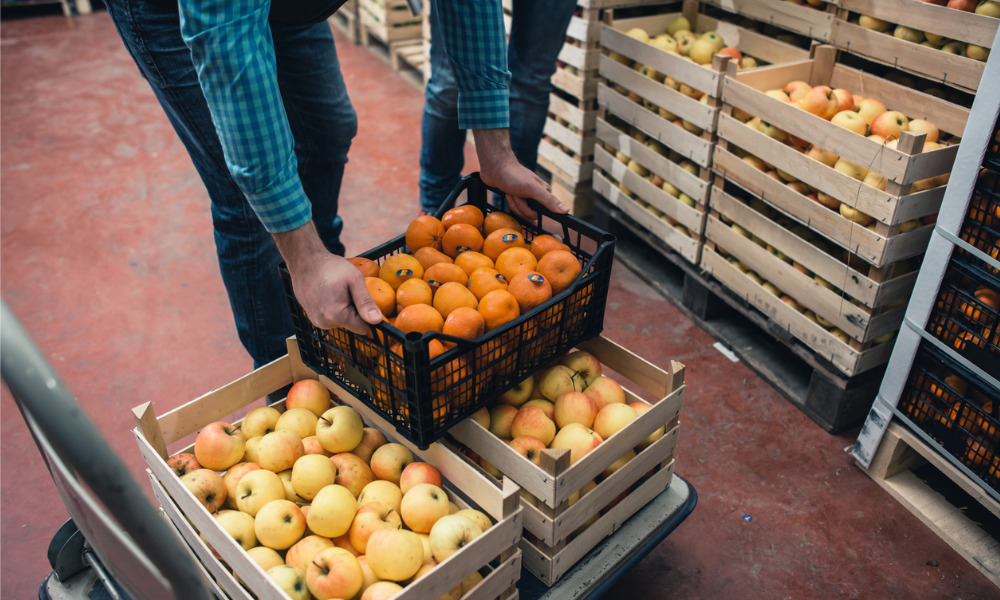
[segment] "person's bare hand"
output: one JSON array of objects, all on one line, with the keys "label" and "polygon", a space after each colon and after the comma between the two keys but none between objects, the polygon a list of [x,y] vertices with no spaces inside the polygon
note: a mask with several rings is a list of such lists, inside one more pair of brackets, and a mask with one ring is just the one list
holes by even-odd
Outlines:
[{"label": "person's bare hand", "polygon": [[274,235],[277,245],[289,268],[294,294],[308,317],[314,325],[322,329],[345,328],[356,333],[363,334],[370,332],[370,326],[383,321],[383,315],[368,292],[362,273],[345,258],[330,253],[321,242],[311,222],[293,231]]},{"label": "person's bare hand", "polygon": [[480,162],[480,175],[484,183],[504,192],[511,210],[523,218],[532,219],[537,215],[526,202],[528,198],[534,199],[553,212],[560,213],[567,213],[569,209],[552,194],[548,185],[536,174],[519,163],[510,146],[508,129],[484,129],[474,131],[477,152]]}]

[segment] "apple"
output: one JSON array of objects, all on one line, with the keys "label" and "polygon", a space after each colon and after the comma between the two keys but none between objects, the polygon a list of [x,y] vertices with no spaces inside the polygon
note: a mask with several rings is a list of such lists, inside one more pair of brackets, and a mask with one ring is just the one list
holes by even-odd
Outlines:
[{"label": "apple", "polygon": [[222,510],[214,515],[217,522],[245,551],[258,545],[257,539],[254,530],[254,517],[237,510]]},{"label": "apple", "polygon": [[626,399],[624,390],[620,384],[614,379],[610,377],[602,375],[583,391],[584,393],[594,399],[596,410],[599,411],[607,405],[625,403]]},{"label": "apple", "polygon": [[198,462],[202,467],[216,471],[223,471],[239,462],[244,455],[246,438],[240,428],[222,421],[217,421],[207,425],[199,431],[196,437],[194,447],[194,454]]},{"label": "apple", "polygon": [[983,15],[994,18],[1000,19],[1000,1],[994,0],[987,0],[980,3],[974,10],[975,14]]},{"label": "apple", "polygon": [[574,464],[601,443],[603,439],[598,433],[579,424],[571,423],[558,431],[549,447],[553,449],[566,449],[570,451],[570,463]]},{"label": "apple", "polygon": [[887,179],[874,171],[870,171],[864,176],[863,183],[871,187],[873,187],[883,191],[886,189]]},{"label": "apple", "polygon": [[751,56],[744,56],[740,61],[738,66],[742,69],[749,69],[757,67],[758,65],[757,59]]},{"label": "apple", "polygon": [[838,112],[846,110],[854,111],[855,101],[853,94],[848,90],[841,88],[836,88],[832,90],[834,95],[838,100]]},{"label": "apple", "polygon": [[398,485],[404,468],[415,460],[411,451],[401,444],[392,442],[381,446],[373,453],[370,465],[373,473],[377,479],[386,480]]},{"label": "apple", "polygon": [[883,136],[888,140],[894,139],[898,139],[902,131],[906,131],[908,124],[908,118],[899,111],[886,111],[875,117],[870,124],[872,134]]},{"label": "apple", "polygon": [[877,116],[887,111],[886,106],[880,101],[873,98],[864,98],[856,102],[854,109],[862,118],[869,126]]},{"label": "apple", "polygon": [[827,120],[831,119],[837,112],[839,105],[839,101],[829,86],[821,85],[812,88],[798,103],[800,107],[810,113]]},{"label": "apple", "polygon": [[305,454],[304,448],[301,437],[295,432],[288,430],[277,430],[266,434],[260,440],[257,451],[258,453],[257,462],[265,469],[275,472],[283,471],[292,467],[297,459]]},{"label": "apple", "polygon": [[283,499],[273,500],[262,506],[254,518],[254,531],[260,544],[276,550],[285,550],[301,539],[306,529],[306,518],[296,503]]},{"label": "apple", "polygon": [[807,156],[824,164],[832,168],[840,158],[833,153],[814,145],[807,150],[806,155]]},{"label": "apple", "polygon": [[846,204],[841,203],[839,211],[842,216],[863,226],[866,226],[874,222],[874,218]]},{"label": "apple", "polygon": [[650,44],[657,48],[666,52],[677,54],[677,41],[667,34],[661,34],[654,37],[650,42]]},{"label": "apple", "polygon": [[577,350],[567,353],[560,361],[560,363],[571,368],[574,372],[575,377],[582,379],[584,388],[589,385],[596,378],[602,374],[602,366],[598,358],[589,352],[582,350]]},{"label": "apple", "polygon": [[250,462],[259,463],[259,444],[263,436],[259,436],[248,439],[246,442],[243,460],[245,462]]},{"label": "apple", "polygon": [[440,563],[481,535],[483,531],[469,516],[457,514],[448,515],[438,520],[431,529],[429,535],[430,546],[435,560]]},{"label": "apple", "polygon": [[394,597],[404,589],[400,584],[390,581],[377,581],[365,589],[359,600],[388,600]]},{"label": "apple", "polygon": [[477,423],[483,428],[488,430],[490,426],[490,412],[488,407],[484,406],[476,410],[468,419]]},{"label": "apple", "polygon": [[332,454],[324,448],[315,434],[302,438],[303,448],[305,454],[316,454],[328,457]]},{"label": "apple", "polygon": [[343,599],[353,598],[360,591],[364,578],[362,570],[357,558],[345,549],[335,547],[323,550],[316,555],[306,571],[306,581],[310,592],[316,600]]},{"label": "apple", "polygon": [[535,398],[525,403],[521,408],[532,406],[535,406],[542,409],[545,414],[549,419],[554,421],[554,403],[544,398]]},{"label": "apple", "polygon": [[731,61],[735,62],[738,68],[743,66],[743,54],[737,47],[728,46],[721,49],[716,53],[718,54],[729,57]]},{"label": "apple", "polygon": [[263,468],[247,472],[240,478],[235,490],[237,509],[254,517],[263,506],[274,500],[281,499],[286,499],[286,491],[285,486],[280,477],[272,471]]},{"label": "apple", "polygon": [[292,600],[310,600],[311,594],[306,582],[306,576],[305,571],[300,568],[286,564],[273,567],[265,572],[285,593]]},{"label": "apple", "polygon": [[868,125],[860,115],[851,110],[842,110],[834,115],[831,119],[832,123],[849,130],[859,135],[866,136]]},{"label": "apple", "polygon": [[507,404],[515,407],[519,407],[530,398],[531,393],[534,387],[534,379],[531,375],[526,379],[513,386],[501,394],[498,399],[499,403]]},{"label": "apple", "polygon": [[282,564],[286,564],[285,561],[279,553],[273,549],[264,546],[258,545],[247,550],[248,555],[265,573],[271,568]]},{"label": "apple", "polygon": [[338,473],[338,469],[328,457],[318,454],[304,454],[293,464],[290,482],[296,494],[307,501],[311,501],[322,488],[328,485],[336,483]]},{"label": "apple", "polygon": [[419,483],[403,495],[400,512],[403,521],[410,530],[419,533],[428,533],[437,520],[449,514],[449,498],[442,488],[436,485],[425,483]]},{"label": "apple", "polygon": [[375,576],[382,580],[394,581],[398,582],[406,580],[416,574],[424,563],[424,555],[423,544],[417,533],[404,529],[393,529],[385,528],[376,531],[369,537],[366,556],[368,564]]},{"label": "apple", "polygon": [[946,7],[969,12],[974,12],[976,8],[978,0],[949,0]]},{"label": "apple", "polygon": [[[332,541],[335,547],[343,548],[356,556],[361,556],[361,553],[358,552],[350,542],[349,531],[343,535],[333,538]],[[308,515],[307,517],[307,523],[308,521]]]},{"label": "apple", "polygon": [[319,381],[312,379],[303,379],[293,384],[287,393],[286,404],[286,409],[301,408],[306,408],[318,417],[331,407],[331,392]]},{"label": "apple", "polygon": [[691,28],[690,21],[685,17],[681,16],[674,19],[668,24],[667,33],[676,38],[678,32],[685,31],[690,32]]},{"label": "apple", "polygon": [[364,432],[364,423],[359,413],[350,406],[340,405],[327,410],[318,419],[315,433],[325,449],[334,454],[351,451],[361,442]]},{"label": "apple", "polygon": [[380,480],[375,480],[364,487],[358,498],[359,505],[374,501],[378,501],[382,502],[397,512],[401,510],[401,503],[403,495],[398,485],[390,481]]},{"label": "apple", "polygon": [[[764,92],[766,95],[784,103],[789,103],[790,101],[789,94],[781,89],[771,89]],[[750,119],[748,119],[743,121],[744,123]],[[735,115],[735,109],[734,111],[734,117]]]},{"label": "apple", "polygon": [[511,426],[515,417],[520,409],[508,404],[497,404],[490,411],[490,424],[489,428],[490,432],[502,439],[509,439],[512,437],[511,432]]},{"label": "apple", "polygon": [[539,439],[546,445],[550,443],[556,432],[556,425],[539,406],[521,406],[511,424],[510,438],[515,438],[524,435],[530,435]]},{"label": "apple", "polygon": [[563,364],[558,364],[548,369],[541,375],[541,379],[539,383],[539,388],[544,398],[553,402],[560,394],[570,391],[580,391],[584,389],[583,378],[576,375],[576,371],[572,368]]},{"label": "apple", "polygon": [[225,504],[228,508],[235,509],[239,509],[236,503],[237,493],[237,487],[243,476],[252,471],[258,470],[262,468],[259,464],[250,462],[241,462],[228,469],[222,477],[226,487],[227,493]]},{"label": "apple", "polygon": [[277,474],[283,485],[285,492],[285,499],[286,499],[297,504],[303,505],[304,509],[308,507],[308,501],[297,494],[291,480],[292,473],[292,469],[288,469],[277,473]]},{"label": "apple", "polygon": [[366,554],[368,541],[375,531],[385,528],[399,529],[403,524],[400,515],[390,507],[380,502],[376,501],[360,506],[349,528],[348,535],[350,542],[354,549],[361,554]]},{"label": "apple", "polygon": [[365,486],[372,482],[375,478],[370,466],[363,459],[352,453],[338,453],[329,459],[336,469],[336,483],[345,487],[357,498]]},{"label": "apple", "polygon": [[262,436],[267,433],[275,430],[275,426],[282,413],[272,406],[260,406],[251,410],[243,419],[241,428],[247,440],[258,436]]},{"label": "apple", "polygon": [[364,427],[361,442],[350,452],[360,457],[367,463],[369,463],[372,455],[378,447],[387,443],[387,439],[383,433],[377,429],[372,427]]},{"label": "apple", "polygon": [[961,42],[955,41],[951,41],[944,44],[940,49],[941,51],[952,54],[959,55],[964,55],[965,53],[966,44]]},{"label": "apple", "polygon": [[289,409],[282,413],[274,426],[274,430],[288,430],[293,431],[303,438],[311,436],[316,434],[317,424],[319,417],[308,409],[302,407]]},{"label": "apple", "polygon": [[358,502],[348,489],[343,486],[335,484],[330,484],[321,489],[313,499],[308,512],[306,522],[313,533],[330,538],[336,538],[347,533],[358,507]]},{"label": "apple", "polygon": [[221,475],[212,469],[201,468],[187,473],[180,478],[183,484],[210,513],[214,513],[224,506],[227,493],[225,484]]},{"label": "apple", "polygon": [[593,426],[594,419],[597,413],[596,401],[593,397],[583,392],[567,392],[558,397],[554,404],[555,426],[561,428],[572,422],[579,423],[589,428]]},{"label": "apple", "polygon": [[971,44],[968,44],[965,49],[964,55],[968,58],[982,62],[985,62],[989,59],[990,49],[984,47]]},{"label": "apple", "polygon": [[626,404],[613,403],[605,406],[598,413],[595,419],[594,430],[601,438],[606,440],[612,435],[626,426],[639,416],[634,409]]},{"label": "apple", "polygon": [[[665,426],[657,429],[641,442],[639,444],[637,448],[641,450],[647,447],[661,438],[665,432]],[[652,408],[652,405],[642,402],[635,402],[629,404],[636,412],[640,416],[644,413]]]},{"label": "apple", "polygon": [[834,168],[838,171],[858,180],[863,180],[867,172],[867,170],[856,164],[841,158],[835,163]]},{"label": "apple", "polygon": [[194,454],[187,452],[182,452],[171,456],[167,460],[168,465],[179,478],[189,472],[202,468]]},{"label": "apple", "polygon": [[711,63],[713,56],[717,50],[716,45],[712,40],[702,38],[694,41],[688,49],[688,56],[698,64],[703,65]]},{"label": "apple", "polygon": [[746,124],[767,136],[780,142],[785,142],[788,138],[788,134],[784,131],[767,122],[765,122],[756,117]]},{"label": "apple", "polygon": [[882,33],[887,31],[893,26],[890,22],[872,17],[867,15],[860,15],[858,23],[861,27]]},{"label": "apple", "polygon": [[399,483],[400,489],[404,495],[412,488],[416,485],[422,483],[427,483],[435,485],[439,487],[442,485],[442,479],[440,471],[434,466],[425,462],[416,461],[406,465],[402,472]]},{"label": "apple", "polygon": [[756,169],[762,172],[769,170],[767,163],[758,157],[753,155],[748,155],[742,159],[742,160]]},{"label": "apple", "polygon": [[368,562],[367,556],[363,555],[359,555],[357,558],[358,562],[361,567],[363,575],[362,592],[378,582],[379,580],[372,571]]},{"label": "apple", "polygon": [[895,38],[914,43],[920,43],[924,41],[924,31],[919,30],[901,25],[897,25],[893,33]]},{"label": "apple", "polygon": [[805,97],[813,87],[808,83],[801,80],[795,80],[785,85],[781,90],[787,95],[790,102],[797,102]]},{"label": "apple", "polygon": [[611,476],[618,470],[624,466],[636,456],[636,452],[633,450],[629,450],[625,454],[603,470],[601,476],[606,478]]},{"label": "apple", "polygon": [[309,534],[302,538],[294,544],[287,550],[285,558],[285,563],[289,565],[294,566],[306,571],[316,554],[325,549],[334,547],[334,542],[327,538],[313,534]]}]

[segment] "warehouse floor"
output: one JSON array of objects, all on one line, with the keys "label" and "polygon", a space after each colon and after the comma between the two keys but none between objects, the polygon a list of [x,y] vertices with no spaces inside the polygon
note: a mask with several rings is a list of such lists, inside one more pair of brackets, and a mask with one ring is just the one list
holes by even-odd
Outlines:
[{"label": "warehouse floor", "polygon": [[[237,339],[215,260],[207,197],[184,150],[102,11],[68,19],[57,13],[16,19],[6,8],[0,31],[2,68],[2,296],[138,479],[146,479],[132,434],[131,407],[150,400],[163,413],[245,374],[253,367]],[[829,435],[741,363],[733,363],[713,347],[713,340],[632,272],[620,265],[614,268],[604,334],[660,366],[677,359],[687,365],[687,386],[675,470],[696,488],[700,501],[691,516],[614,589],[610,597],[694,599],[725,598],[997,598],[1000,594],[985,577],[865,475],[844,451],[857,434]],[[421,93],[369,49],[353,45],[336,32],[347,84],[360,117],[360,132],[351,151],[342,199],[348,253],[359,252],[398,234],[416,213]],[[5,387],[2,396],[2,597],[31,598],[49,569],[45,549],[67,512]]]}]

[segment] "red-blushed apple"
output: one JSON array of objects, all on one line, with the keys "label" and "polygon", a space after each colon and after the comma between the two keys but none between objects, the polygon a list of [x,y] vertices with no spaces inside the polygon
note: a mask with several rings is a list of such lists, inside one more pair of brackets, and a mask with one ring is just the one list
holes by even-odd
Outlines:
[{"label": "red-blushed apple", "polygon": [[[331,539],[335,546],[346,550],[356,556],[362,556],[353,546],[350,541],[349,531],[343,535]],[[307,518],[307,524],[308,522],[308,516]]]},{"label": "red-blushed apple", "polygon": [[359,555],[357,558],[358,562],[361,567],[363,575],[362,592],[379,581],[378,577],[373,573],[368,562],[367,556],[363,555]]},{"label": "red-blushed apple", "polygon": [[338,472],[337,468],[328,457],[317,454],[305,454],[293,464],[290,482],[296,494],[307,501],[311,501],[322,488],[336,482]]},{"label": "red-blushed apple", "polygon": [[599,445],[604,439],[594,431],[579,424],[572,423],[558,431],[549,447],[553,449],[566,449],[570,451],[570,463],[574,464]]},{"label": "red-blushed apple", "polygon": [[854,109],[865,121],[869,126],[877,116],[887,111],[885,104],[880,101],[873,98],[864,98],[857,102]]},{"label": "red-blushed apple", "polygon": [[860,115],[850,110],[844,110],[835,114],[831,119],[832,123],[855,133],[863,136],[867,134],[868,126]]},{"label": "red-blushed apple", "polygon": [[968,12],[974,12],[978,4],[979,0],[949,0],[946,7]]},{"label": "red-blushed apple", "polygon": [[612,475],[621,468],[623,467],[636,456],[636,452],[633,450],[629,450],[625,454],[603,470],[602,473],[602,477],[606,478]]},{"label": "red-blushed apple", "polygon": [[511,439],[524,435],[530,435],[539,439],[546,444],[550,443],[556,432],[556,425],[539,406],[521,406],[511,424]]},{"label": "red-blushed apple", "polygon": [[183,484],[210,513],[214,513],[223,507],[227,496],[226,486],[221,475],[210,469],[202,468],[189,472],[180,478]]},{"label": "red-blushed apple", "polygon": [[397,512],[401,509],[402,493],[398,485],[390,481],[380,480],[376,480],[365,486],[358,498],[358,504],[364,504],[374,501],[378,501],[382,502]]},{"label": "red-blushed apple", "polygon": [[345,487],[357,498],[365,486],[372,482],[375,478],[369,464],[355,454],[346,452],[334,455],[329,459],[336,468],[336,483]]},{"label": "red-blushed apple", "polygon": [[588,388],[584,390],[584,393],[594,399],[596,411],[599,411],[609,404],[622,403],[626,402],[625,392],[621,385],[614,379],[608,376],[602,376],[597,379]]},{"label": "red-blushed apple", "polygon": [[424,565],[436,565],[436,561],[434,560],[433,555],[430,549],[429,538],[428,534],[420,533],[422,534],[417,534],[420,538],[423,546],[424,552]]},{"label": "red-blushed apple", "polygon": [[888,140],[898,139],[902,131],[906,131],[908,124],[908,118],[899,111],[885,111],[874,118],[870,124],[870,129],[872,134],[883,136]]},{"label": "red-blushed apple", "polygon": [[554,403],[544,398],[535,398],[525,403],[521,408],[524,408],[530,406],[536,406],[542,409],[546,416],[554,421]]},{"label": "red-blushed apple", "polygon": [[854,95],[849,91],[842,88],[834,88],[833,91],[834,96],[838,99],[838,112],[846,110],[853,111],[855,104]]},{"label": "red-blushed apple", "polygon": [[546,449],[546,445],[537,438],[529,435],[524,435],[513,439],[508,443],[512,448],[531,462],[536,465],[540,465],[540,460],[541,452]]},{"label": "red-blushed apple", "polygon": [[389,581],[378,581],[365,589],[359,600],[388,600],[394,597],[405,588],[395,582]]},{"label": "red-blushed apple", "polygon": [[386,480],[398,485],[404,468],[415,460],[411,451],[400,443],[391,442],[381,446],[373,453],[370,465],[372,472],[377,479]]},{"label": "red-blushed apple", "polygon": [[833,153],[814,145],[808,149],[805,155],[830,167],[834,166],[839,158],[836,154]]},{"label": "red-blushed apple", "polygon": [[247,553],[253,562],[255,562],[265,573],[271,568],[285,563],[285,559],[275,550],[264,546],[257,545],[247,550]]},{"label": "red-blushed apple", "polygon": [[300,408],[291,408],[282,413],[275,424],[274,429],[279,430],[283,429],[293,431],[303,438],[311,436],[316,434],[318,416],[308,409],[299,407]]},{"label": "red-blushed apple", "polygon": [[167,460],[168,465],[179,478],[189,472],[202,468],[194,454],[187,452],[182,452],[170,456]]},{"label": "red-blushed apple", "polygon": [[539,377],[541,378],[538,384],[539,390],[544,398],[553,402],[559,395],[568,391],[580,391],[582,388],[582,378],[576,376],[575,371],[566,365],[560,364],[552,367],[544,371]]},{"label": "red-blushed apple", "polygon": [[490,432],[501,439],[508,439],[512,438],[510,429],[513,421],[519,409],[511,405],[503,404],[498,404],[490,409],[490,423],[489,428]]},{"label": "red-blushed apple", "polygon": [[525,402],[530,399],[531,393],[534,387],[534,378],[530,376],[506,390],[498,397],[498,402],[516,407],[520,407]]},{"label": "red-blushed apple", "polygon": [[260,406],[253,409],[244,417],[240,427],[247,439],[263,435],[275,429],[275,425],[280,417],[282,413],[272,406]]},{"label": "red-blushed apple", "polygon": [[798,105],[804,110],[821,118],[828,120],[836,114],[840,103],[829,86],[821,85],[812,88],[806,96],[799,100]]},{"label": "red-blushed apple", "polygon": [[349,552],[341,548],[334,547],[323,550],[314,557],[306,572],[306,581],[310,592],[316,600],[345,599],[351,599],[360,591],[363,581],[363,574],[357,558]]},{"label": "red-blushed apple", "polygon": [[607,439],[636,419],[638,415],[635,410],[626,404],[618,404],[616,403],[607,405],[600,410],[595,418],[594,431],[604,439]]},{"label": "red-blushed apple", "polygon": [[448,496],[442,488],[432,484],[422,483],[416,485],[403,496],[399,512],[405,525],[412,531],[419,533],[428,533],[437,520],[449,514],[450,510]]},{"label": "red-blushed apple", "polygon": [[331,538],[336,538],[347,533],[357,510],[358,503],[354,496],[344,487],[336,484],[332,484],[325,487],[318,492],[311,503],[306,520],[310,530],[316,534]]},{"label": "red-blushed apple", "polygon": [[288,392],[285,405],[287,409],[298,408],[306,408],[318,417],[331,407],[331,395],[328,389],[321,382],[311,379],[305,379],[294,383]]},{"label": "red-blushed apple", "polygon": [[372,455],[378,447],[387,443],[387,439],[383,433],[377,429],[372,427],[364,427],[361,442],[350,452],[360,457],[367,463],[369,463]]},{"label": "red-blushed apple", "polygon": [[402,525],[401,517],[396,511],[382,503],[376,501],[360,506],[350,526],[348,533],[349,540],[354,549],[360,554],[366,554],[368,541],[372,534],[379,529],[388,528],[399,529]]},{"label": "red-blushed apple", "polygon": [[285,564],[286,565],[277,565],[266,571],[267,576],[273,580],[285,593],[292,600],[310,600],[311,594],[305,579],[305,571],[299,568]]},{"label": "red-blushed apple", "polygon": [[[643,449],[662,438],[665,432],[665,426],[657,429],[636,446],[639,450]],[[629,404],[641,418],[641,415],[652,408],[652,405],[642,402],[634,402]]]},{"label": "red-blushed apple", "polygon": [[909,121],[907,130],[916,134],[926,133],[925,146],[924,151],[927,151],[926,143],[933,143],[938,141],[940,134],[938,127],[929,121],[922,119],[914,119]]},{"label": "red-blushed apple", "polygon": [[312,560],[316,554],[325,549],[334,547],[334,543],[328,538],[312,534],[304,537],[290,547],[287,551],[284,559],[286,564],[300,568],[304,571],[308,569],[308,565]]},{"label": "red-blushed apple", "polygon": [[286,492],[284,484],[279,476],[274,472],[264,469],[247,471],[240,479],[235,489],[236,499],[236,505],[239,510],[253,516],[266,504],[273,500],[286,499]]},{"label": "red-blushed apple", "polygon": [[567,424],[573,422],[579,423],[589,428],[593,426],[593,422],[597,412],[596,402],[593,397],[583,392],[567,392],[558,397],[554,404],[555,427],[562,428]]},{"label": "red-blushed apple", "polygon": [[245,551],[258,545],[258,542],[254,530],[254,517],[237,510],[223,510],[213,515],[219,524]]},{"label": "red-blushed apple", "polygon": [[482,529],[470,518],[456,513],[452,515],[448,515],[438,520],[431,529],[429,535],[430,546],[435,559],[439,563],[443,561],[473,541],[483,533]]},{"label": "red-blushed apple", "polygon": [[288,548],[301,539],[306,529],[306,520],[298,506],[294,503],[285,499],[273,500],[261,507],[254,518],[255,523],[254,528],[257,539],[260,544],[280,551]]},{"label": "red-blushed apple", "polygon": [[375,576],[382,580],[401,582],[414,576],[424,563],[424,555],[423,544],[417,533],[404,529],[387,529],[378,529],[369,539],[366,554],[368,564]]},{"label": "red-blushed apple", "polygon": [[808,185],[803,182],[799,181],[796,181],[787,183],[787,187],[804,196],[810,194],[812,191]]},{"label": "red-blushed apple", "polygon": [[257,436],[247,440],[245,446],[245,450],[243,458],[243,462],[250,462],[259,463],[259,444],[263,436]]},{"label": "red-blushed apple", "polygon": [[576,350],[568,353],[560,360],[560,363],[571,368],[578,379],[582,379],[582,388],[588,386],[597,377],[601,375],[602,371],[602,366],[598,358],[589,352],[582,350]]},{"label": "red-blushed apple", "polygon": [[782,89],[787,95],[790,102],[797,102],[806,96],[811,91],[812,87],[809,83],[799,80],[795,80],[785,85]]},{"label": "red-blushed apple", "polygon": [[771,169],[768,164],[760,158],[753,155],[748,155],[742,159],[742,160],[756,169],[762,172],[766,172]]},{"label": "red-blushed apple", "polygon": [[730,57],[730,59],[736,63],[738,68],[742,66],[743,56],[742,52],[738,48],[730,46],[727,46],[718,51],[717,54],[719,54]]},{"label": "red-blushed apple", "polygon": [[194,453],[198,462],[202,467],[217,471],[224,471],[240,461],[244,455],[246,438],[240,428],[222,421],[217,421],[207,425],[200,430],[195,438]]},{"label": "red-blushed apple", "polygon": [[252,471],[258,470],[262,468],[259,464],[250,462],[242,462],[236,464],[225,472],[222,477],[226,486],[227,494],[225,505],[229,508],[234,509],[238,509],[236,502],[237,493],[236,490],[239,483],[243,476]]},{"label": "red-blushed apple", "polygon": [[304,454],[319,454],[328,457],[333,454],[326,450],[319,441],[318,436],[312,435],[302,439]]},{"label": "red-blushed apple", "polygon": [[263,468],[275,472],[290,469],[298,458],[305,454],[304,448],[301,437],[297,434],[289,430],[277,430],[264,435],[259,442],[257,450],[258,454],[257,461]]},{"label": "red-blushed apple", "polygon": [[416,461],[406,465],[402,472],[399,483],[400,489],[404,495],[414,486],[421,483],[428,483],[439,487],[442,486],[442,479],[440,471],[434,466],[429,463],[420,461]]},{"label": "red-blushed apple", "polygon": [[342,452],[349,452],[359,445],[364,435],[364,423],[359,413],[350,406],[340,405],[331,408],[324,412],[318,419],[315,433],[325,449],[334,454]]}]

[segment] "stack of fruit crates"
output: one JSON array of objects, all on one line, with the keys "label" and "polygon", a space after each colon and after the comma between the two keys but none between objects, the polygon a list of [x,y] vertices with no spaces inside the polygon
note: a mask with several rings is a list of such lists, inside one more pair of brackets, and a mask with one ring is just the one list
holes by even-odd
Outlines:
[{"label": "stack of fruit crates", "polygon": [[[557,393],[560,368],[542,370],[510,391],[510,396],[491,406],[488,414],[480,414],[454,427],[449,434],[464,454],[499,486],[501,475],[513,479],[522,488],[525,532],[521,544],[524,566],[546,585],[553,586],[590,551],[671,484],[684,389],[684,365],[670,360],[668,371],[657,367],[602,336],[578,345],[578,349],[562,359],[569,365],[569,355],[598,361],[597,366],[575,364],[574,379],[591,376],[590,385],[580,384],[576,388],[588,390]],[[552,408],[557,423],[570,416],[571,395],[611,398],[616,392],[620,396],[609,412],[628,412],[633,420],[603,439],[586,426],[564,424],[554,430],[544,418],[535,419],[548,427],[548,449],[541,433],[531,436],[532,414]],[[594,429],[604,430],[603,409],[598,411]],[[614,384],[606,379],[611,372],[618,374]],[[555,402],[543,400],[547,395],[556,396]],[[533,437],[534,446],[523,441]]]},{"label": "stack of fruit crates", "polygon": [[[708,205],[713,153],[723,76],[728,62],[715,54],[725,46],[735,62],[745,62],[749,72],[758,64],[776,64],[809,56],[804,50],[700,13],[697,1],[684,2],[682,13],[669,13],[630,19],[618,19],[602,28],[602,45],[608,54],[602,57],[600,73],[607,83],[600,86],[598,96],[602,115],[597,124],[595,191],[636,224],[693,265],[699,262]],[[675,35],[693,48],[698,60],[677,54]],[[698,36],[714,36],[711,40],[696,42]]]},{"label": "stack of fruit crates", "polygon": [[[956,135],[964,132],[969,110],[836,63],[836,48],[818,45],[809,60],[755,72],[731,72],[725,77],[713,168],[717,175],[712,194],[701,267],[847,376],[852,376],[886,363],[918,269],[958,148]],[[865,138],[866,124],[851,132],[852,121],[828,121],[787,101],[787,91],[796,86],[815,91],[816,100],[827,101],[825,112],[836,113],[837,97],[830,88],[843,89],[863,97],[884,113],[871,126],[873,133],[900,140]],[[940,135],[937,142],[925,142],[924,132],[915,136],[918,118],[927,135]],[[896,128],[914,118],[913,132],[901,132]]]},{"label": "stack of fruit crates", "polygon": [[330,24],[342,32],[351,42],[356,44],[360,42],[359,0],[347,0],[334,14],[329,17]]},{"label": "stack of fruit crates", "polygon": [[370,46],[372,36],[391,51],[393,44],[401,42],[408,42],[421,39],[423,34],[422,20],[420,16],[413,17],[405,0],[359,0],[359,6],[361,41],[363,45]]},{"label": "stack of fruit crates", "polygon": [[[319,377],[302,363],[295,340],[288,340],[289,354],[223,387],[158,417],[148,402],[134,409],[137,426],[134,432],[141,454],[146,462],[153,491],[168,518],[198,557],[224,597],[286,599],[292,593],[309,596],[306,586],[323,585],[320,571],[300,581],[301,572],[282,578],[292,572],[282,565],[300,562],[282,554],[293,552],[285,542],[255,546],[264,552],[248,549],[253,533],[244,536],[223,526],[217,499],[228,495],[225,481],[217,471],[197,467],[181,477],[174,469],[175,458],[198,452],[199,436],[221,421],[242,427],[241,415],[249,415],[262,398],[290,384]],[[401,439],[394,442],[391,427],[329,380],[321,378],[335,400],[342,398],[358,412],[365,422],[366,432],[381,432],[383,440],[412,452],[412,457],[437,467],[449,500],[461,508],[471,508],[488,515],[494,523],[467,544],[418,577],[398,582],[404,588],[393,598],[437,598],[456,589],[465,589],[463,598],[495,599],[517,597],[516,585],[521,573],[521,554],[517,547],[522,533],[522,512],[519,500],[520,489],[508,481],[500,489],[471,469],[463,459],[436,443],[423,452]],[[333,540],[322,538],[312,548],[337,548],[330,554],[360,556],[345,535]],[[309,503],[288,492],[288,502],[307,514]],[[371,584],[371,564],[360,568],[366,586]],[[221,490],[209,484],[199,488],[198,481],[222,483]],[[363,562],[345,559],[344,565]],[[330,406],[330,395],[325,395],[325,405]],[[344,574],[355,570],[345,565]],[[257,530],[256,515],[250,519]],[[284,402],[275,407],[284,411]],[[194,444],[184,445],[194,436]]]}]

